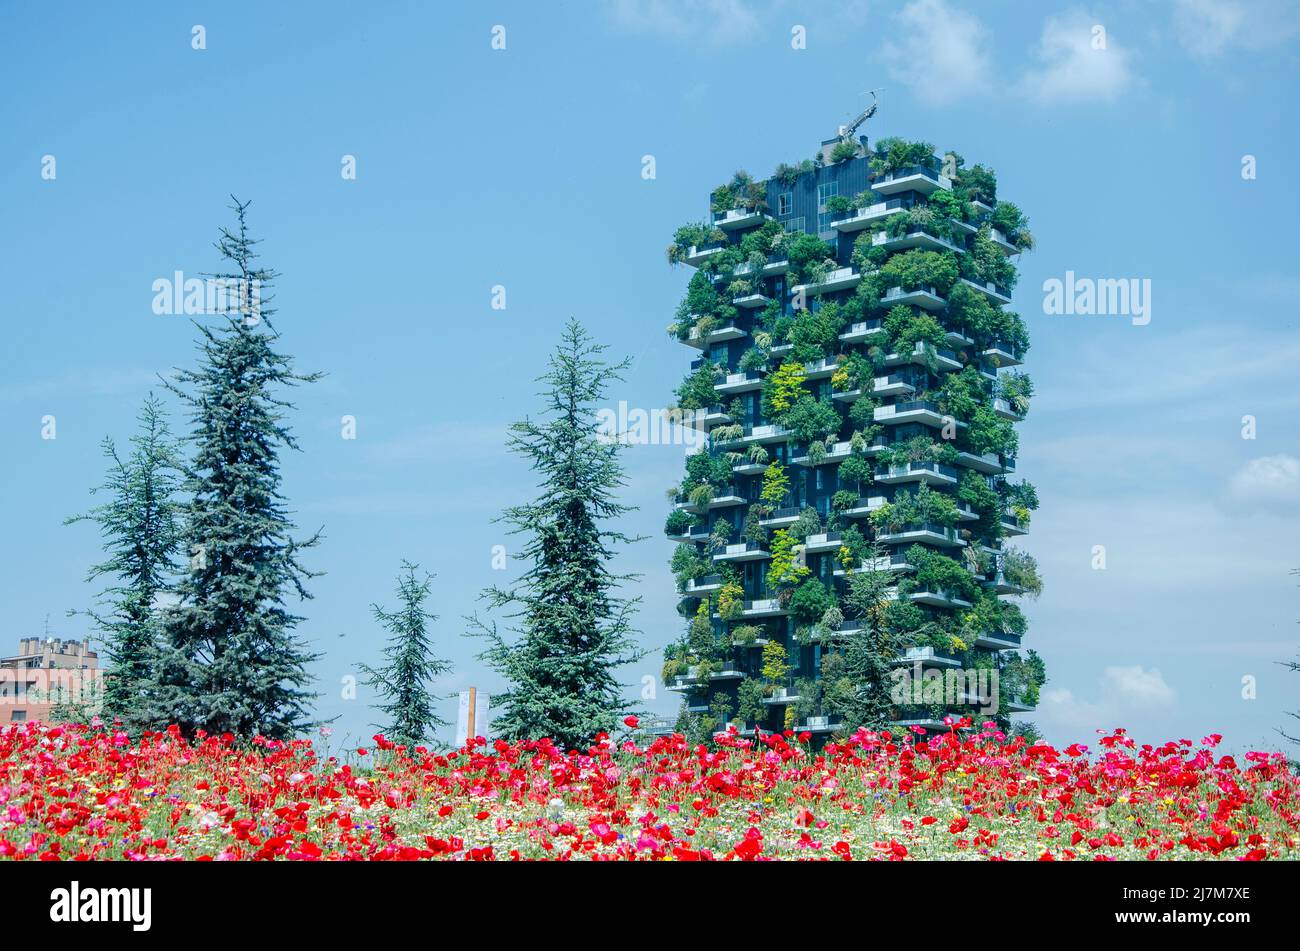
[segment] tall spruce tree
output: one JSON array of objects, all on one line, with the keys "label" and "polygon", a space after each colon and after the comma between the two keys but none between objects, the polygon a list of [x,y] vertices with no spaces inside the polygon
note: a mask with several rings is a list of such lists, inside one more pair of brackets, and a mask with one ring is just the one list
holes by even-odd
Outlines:
[{"label": "tall spruce tree", "polygon": [[403,572],[398,578],[399,609],[389,612],[377,604],[371,605],[375,618],[391,635],[385,654],[386,662],[378,670],[364,664],[360,665],[367,677],[365,682],[385,699],[377,708],[384,713],[388,723],[375,725],[388,739],[411,748],[433,742],[435,730],[448,724],[434,713],[434,699],[428,687],[430,679],[452,670],[449,662],[433,656],[427,628],[438,617],[423,608],[430,594],[431,575],[417,576],[418,565],[403,561]]},{"label": "tall spruce tree", "polygon": [[490,642],[481,657],[510,683],[507,691],[492,698],[500,714],[492,723],[498,733],[512,739],[550,737],[565,748],[583,748],[597,733],[614,731],[625,705],[614,668],[645,656],[632,639],[631,616],[639,599],[620,599],[617,589],[634,576],[613,574],[608,567],[612,546],[639,540],[601,526],[632,509],[615,501],[615,492],[625,485],[620,455],[626,445],[600,437],[595,412],[610,383],[619,380],[629,361],[611,364],[601,357],[607,348],[596,344],[578,323],[571,319],[540,380],[545,408],[541,421],[527,419],[512,425],[509,449],[526,459],[540,478],[540,495],[533,503],[507,508],[499,520],[511,526],[510,533],[527,537],[521,557],[529,566],[513,588],[488,588],[482,595],[492,610],[505,610],[512,623],[509,640],[492,624],[472,618],[473,634]]},{"label": "tall spruce tree", "polygon": [[160,401],[150,394],[139,413],[139,431],[131,439],[131,450],[123,459],[111,437],[103,441],[103,452],[109,464],[105,483],[91,493],[106,495],[106,501],[82,515],[67,519],[65,523],[94,522],[101,531],[106,558],[89,569],[87,580],[112,579],[87,614],[98,629],[108,660],[102,692],[102,711],[135,732],[153,725],[148,718],[149,686],[152,681],[162,606],[160,600],[174,579],[179,536],[176,493],[181,471],[177,448]]},{"label": "tall spruce tree", "polygon": [[284,606],[289,595],[310,598],[303,582],[313,576],[298,560],[298,552],[317,543],[320,533],[297,542],[281,496],[280,450],[298,448],[283,418],[292,405],[279,394],[282,389],[320,377],[295,373],[290,358],[272,348],[278,340],[267,290],[276,274],[255,264],[257,256],[246,226],[247,203],[234,202],[237,230],[222,228],[216,248],[233,269],[208,278],[236,291],[240,308],[212,319],[213,327],[198,323],[200,360],[196,370],[180,370],[171,388],[190,405],[192,457],[187,468],[183,539],[190,563],[177,588],[179,602],[167,613],[156,687],[155,719],[179,724],[183,730],[285,739],[309,726],[308,664],[316,658],[293,633],[299,619]]}]

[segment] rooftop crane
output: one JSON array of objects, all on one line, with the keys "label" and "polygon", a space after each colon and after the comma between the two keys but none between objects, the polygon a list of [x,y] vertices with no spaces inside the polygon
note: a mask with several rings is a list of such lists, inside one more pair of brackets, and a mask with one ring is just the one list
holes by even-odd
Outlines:
[{"label": "rooftop crane", "polygon": [[878,106],[877,90],[870,90],[873,100],[872,104],[854,119],[851,124],[840,128],[839,137],[842,142],[852,142],[852,137],[859,127],[876,113]]}]

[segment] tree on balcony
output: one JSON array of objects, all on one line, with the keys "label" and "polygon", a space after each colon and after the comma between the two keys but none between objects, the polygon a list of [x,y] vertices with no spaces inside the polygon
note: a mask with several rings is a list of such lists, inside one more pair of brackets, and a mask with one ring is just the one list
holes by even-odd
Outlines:
[{"label": "tree on balcony", "polygon": [[615,493],[625,484],[620,455],[625,446],[601,440],[595,424],[596,411],[610,384],[620,380],[629,362],[609,363],[602,357],[606,348],[596,344],[576,321],[570,320],[542,378],[543,417],[539,420],[527,419],[512,425],[509,446],[539,475],[539,495],[534,502],[508,508],[500,519],[526,540],[520,556],[530,566],[513,588],[490,587],[482,594],[490,610],[507,612],[512,639],[502,634],[495,623],[472,618],[472,634],[485,638],[489,646],[480,656],[509,683],[508,689],[493,700],[500,713],[493,726],[501,735],[516,739],[549,736],[565,748],[583,748],[597,732],[613,732],[624,707],[615,669],[644,655],[635,642],[630,620],[637,601],[619,598],[615,591],[631,577],[614,573],[609,569],[610,547],[637,540],[605,525],[632,509],[618,502]]}]

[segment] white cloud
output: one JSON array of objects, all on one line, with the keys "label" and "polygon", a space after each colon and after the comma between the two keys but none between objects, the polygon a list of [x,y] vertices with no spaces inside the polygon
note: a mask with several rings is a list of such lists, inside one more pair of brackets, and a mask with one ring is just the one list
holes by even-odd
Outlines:
[{"label": "white cloud", "polygon": [[1071,690],[1062,688],[1047,688],[1042,691],[1038,712],[1040,725],[1065,741],[1087,739],[1086,734],[1096,731],[1108,732],[1117,727],[1130,727],[1139,716],[1144,722],[1162,717],[1173,711],[1176,705],[1176,693],[1166,682],[1158,669],[1146,669],[1139,665],[1127,666],[1106,667],[1098,684],[1099,697],[1094,700],[1080,699]]},{"label": "white cloud", "polygon": [[1284,454],[1253,459],[1231,477],[1228,489],[1229,498],[1240,505],[1256,507],[1272,507],[1278,505],[1300,507],[1300,460]]},{"label": "white cloud", "polygon": [[1109,102],[1119,97],[1138,81],[1131,67],[1132,53],[1117,42],[1104,23],[1077,9],[1045,20],[1037,52],[1039,67],[1030,69],[1022,79],[1021,90],[1028,97],[1042,104]]},{"label": "white cloud", "polygon": [[920,101],[933,105],[942,105],[986,90],[990,82],[990,64],[986,49],[988,31],[976,16],[953,8],[943,0],[912,0],[894,16],[903,41],[886,43],[883,50],[891,78],[910,87]]},{"label": "white cloud", "polygon": [[743,0],[617,0],[606,8],[615,28],[630,33],[656,35],[683,42],[696,42],[714,46],[734,45],[752,40],[759,32],[760,16],[754,5]]},{"label": "white cloud", "polygon": [[1290,0],[1205,0],[1175,0],[1175,31],[1180,44],[1194,56],[1206,58],[1217,57],[1234,48],[1258,50],[1284,43],[1300,31],[1300,7]]}]

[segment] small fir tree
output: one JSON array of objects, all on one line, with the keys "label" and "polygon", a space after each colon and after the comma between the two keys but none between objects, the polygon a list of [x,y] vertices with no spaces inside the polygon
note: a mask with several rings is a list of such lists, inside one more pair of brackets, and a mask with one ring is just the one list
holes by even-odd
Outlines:
[{"label": "small fir tree", "polygon": [[131,452],[123,459],[111,438],[103,440],[103,452],[110,465],[105,483],[91,492],[104,494],[107,500],[84,514],[67,519],[65,525],[88,520],[99,526],[106,557],[89,570],[87,582],[110,578],[112,583],[100,593],[96,607],[86,612],[100,632],[107,660],[101,695],[103,714],[118,719],[133,733],[154,725],[148,717],[150,684],[154,677],[154,664],[163,600],[176,570],[179,529],[176,494],[181,472],[177,449],[160,402],[150,393],[139,414],[139,432],[131,438]]},{"label": "small fir tree", "polygon": [[432,576],[417,577],[418,565],[403,561],[403,572],[398,579],[399,609],[390,612],[376,604],[372,605],[374,617],[390,634],[384,665],[378,669],[362,664],[361,668],[367,676],[365,683],[376,690],[385,701],[377,706],[388,722],[374,725],[390,740],[411,748],[433,741],[436,730],[449,724],[434,712],[435,699],[427,686],[431,680],[452,670],[450,662],[433,656],[427,626],[438,618],[424,609],[429,596]]}]

